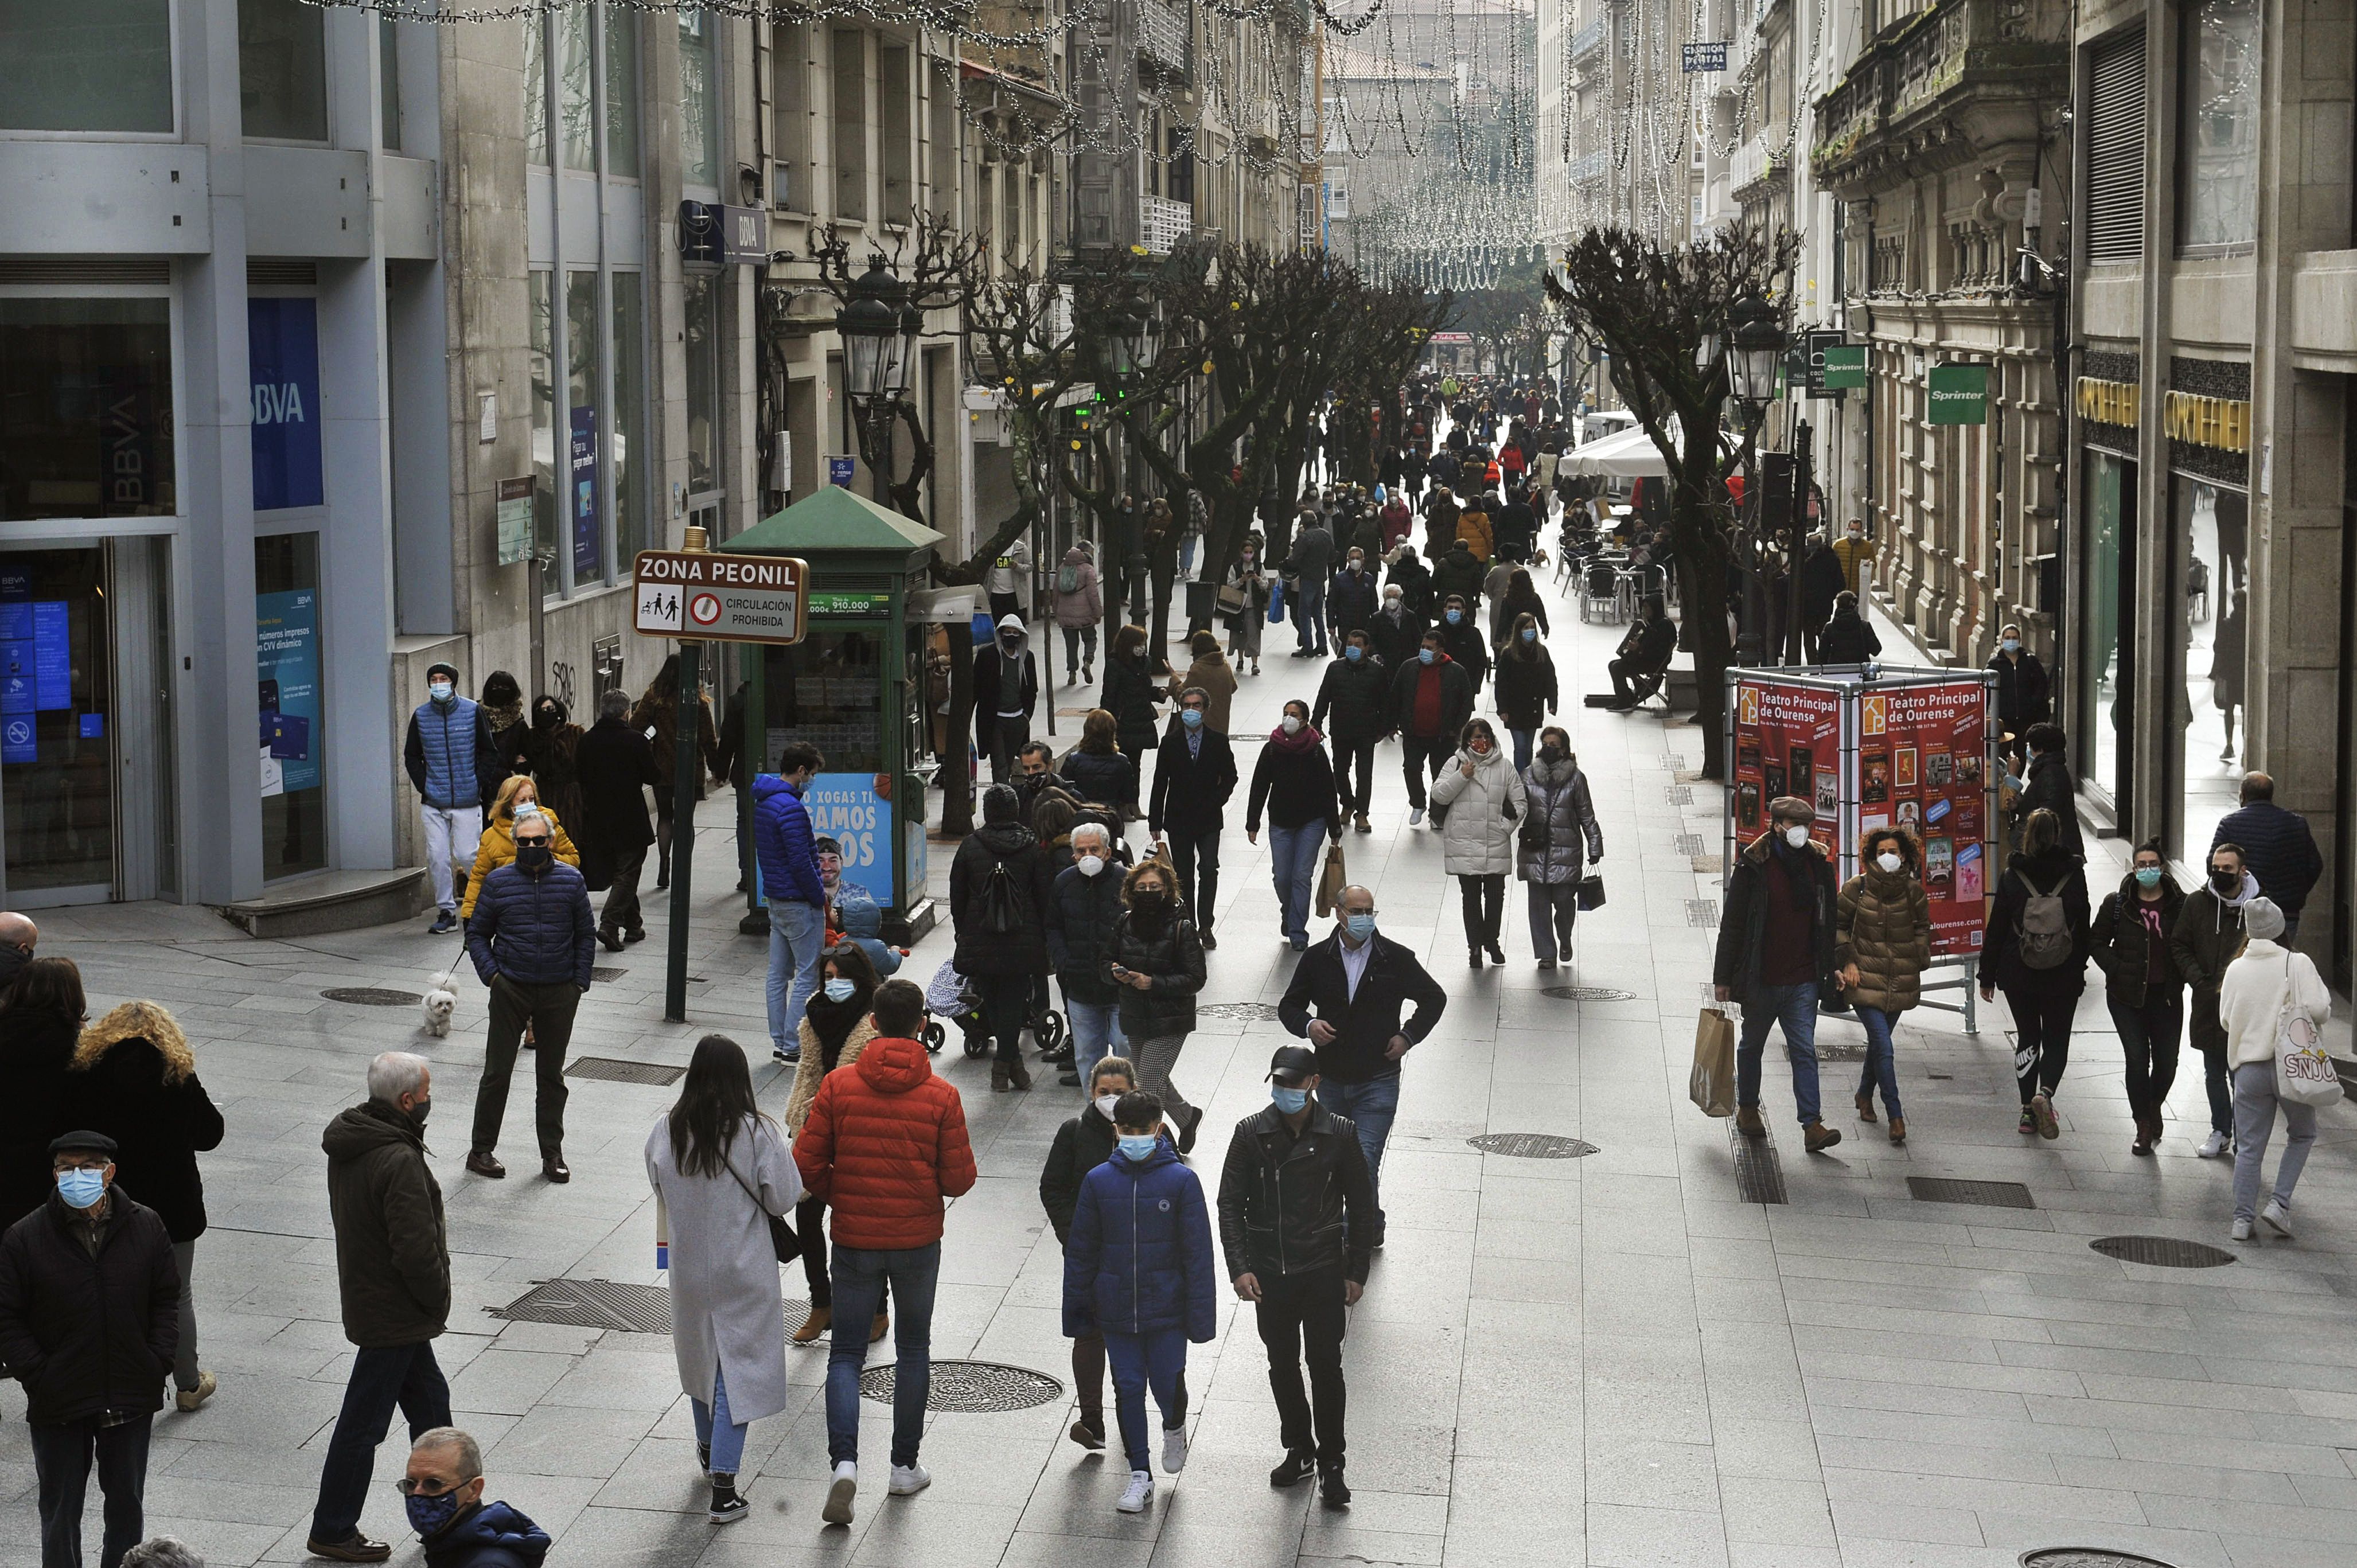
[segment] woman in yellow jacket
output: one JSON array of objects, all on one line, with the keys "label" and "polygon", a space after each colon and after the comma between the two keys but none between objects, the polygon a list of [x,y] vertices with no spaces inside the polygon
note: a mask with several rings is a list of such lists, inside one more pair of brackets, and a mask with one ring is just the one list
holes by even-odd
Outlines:
[{"label": "woman in yellow jacket", "polygon": [[484,880],[496,868],[511,863],[515,857],[513,826],[516,811],[528,807],[538,811],[550,826],[555,858],[578,868],[580,854],[555,813],[537,801],[536,787],[530,777],[515,775],[500,784],[492,811],[479,841],[479,850],[461,908],[462,920],[470,918]]}]

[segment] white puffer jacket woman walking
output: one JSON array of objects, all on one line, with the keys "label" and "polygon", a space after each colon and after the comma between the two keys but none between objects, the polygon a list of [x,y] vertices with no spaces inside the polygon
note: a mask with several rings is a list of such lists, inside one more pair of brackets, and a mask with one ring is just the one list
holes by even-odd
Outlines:
[{"label": "white puffer jacket woman walking", "polygon": [[1505,961],[1500,942],[1505,878],[1514,870],[1516,834],[1526,808],[1522,783],[1487,719],[1474,718],[1460,732],[1460,747],[1430,788],[1433,802],[1448,811],[1442,829],[1445,871],[1458,878],[1470,967],[1480,968],[1484,952],[1500,966]]}]

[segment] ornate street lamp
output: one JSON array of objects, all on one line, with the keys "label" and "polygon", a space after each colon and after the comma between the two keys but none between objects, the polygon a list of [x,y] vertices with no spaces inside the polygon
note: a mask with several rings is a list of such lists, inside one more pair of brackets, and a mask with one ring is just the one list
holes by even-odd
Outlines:
[{"label": "ornate street lamp", "polygon": [[853,285],[850,301],[837,312],[836,325],[845,356],[845,388],[848,398],[862,403],[897,395],[894,343],[901,329],[902,286],[880,256],[872,257],[869,270]]},{"label": "ornate street lamp", "polygon": [[1699,336],[1695,357],[1695,363],[1697,372],[1708,376],[1717,358],[1719,350],[1720,333],[1706,328]]},{"label": "ornate street lamp", "polygon": [[1774,397],[1778,371],[1787,344],[1774,307],[1755,295],[1745,295],[1731,303],[1727,315],[1730,381],[1733,393],[1747,404],[1763,405]]}]

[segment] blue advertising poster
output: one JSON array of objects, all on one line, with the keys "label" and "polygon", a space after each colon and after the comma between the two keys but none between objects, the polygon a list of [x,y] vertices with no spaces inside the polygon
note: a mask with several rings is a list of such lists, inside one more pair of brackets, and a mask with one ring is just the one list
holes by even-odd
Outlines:
[{"label": "blue advertising poster", "polygon": [[843,879],[866,888],[886,909],[893,906],[893,824],[890,805],[877,795],[873,772],[839,772],[816,775],[803,798],[813,834],[835,838],[842,845]]},{"label": "blue advertising poster", "polygon": [[598,576],[601,553],[597,478],[597,417],[593,407],[573,407],[570,417],[569,502],[573,531],[574,572],[577,579]]},{"label": "blue advertising poster", "polygon": [[324,499],[319,414],[319,381],[316,302],[308,298],[253,298],[249,300],[249,344],[252,405],[251,440],[254,507],[258,510],[318,506]]},{"label": "blue advertising poster", "polygon": [[853,484],[855,473],[855,458],[847,456],[832,456],[827,458],[830,484],[838,487],[848,488]]},{"label": "blue advertising poster", "polygon": [[37,709],[43,711],[69,710],[72,705],[71,682],[72,672],[68,607],[64,601],[36,601],[33,605],[33,671]]},{"label": "blue advertising poster", "polygon": [[305,588],[256,595],[257,670],[260,685],[260,755],[263,793],[266,796],[318,787],[322,780],[318,742],[322,737],[317,590]]}]

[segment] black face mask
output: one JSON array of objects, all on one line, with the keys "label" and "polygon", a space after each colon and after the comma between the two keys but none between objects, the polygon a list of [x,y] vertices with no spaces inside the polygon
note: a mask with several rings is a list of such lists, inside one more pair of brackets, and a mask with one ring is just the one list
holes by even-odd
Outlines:
[{"label": "black face mask", "polygon": [[1539,754],[1541,759],[1550,765],[1558,763],[1566,757],[1562,747],[1552,745],[1542,746]]},{"label": "black face mask", "polygon": [[554,708],[544,708],[534,713],[533,721],[535,727],[545,729],[556,727],[560,721],[558,712]]},{"label": "black face mask", "polygon": [[1167,896],[1161,890],[1142,888],[1133,894],[1131,902],[1134,910],[1147,917],[1159,917],[1165,910],[1167,904]]},{"label": "black face mask", "polygon": [[414,1127],[422,1131],[427,1122],[432,1107],[431,1097],[414,1102],[408,1114]]},{"label": "black face mask", "polygon": [[550,864],[552,854],[550,845],[544,842],[519,842],[516,846],[516,865],[529,870],[539,870]]},{"label": "black face mask", "polygon": [[2239,890],[2243,875],[2239,871],[2231,871],[2213,868],[2211,874],[2211,880],[2213,886],[2222,893],[2232,894]]}]

